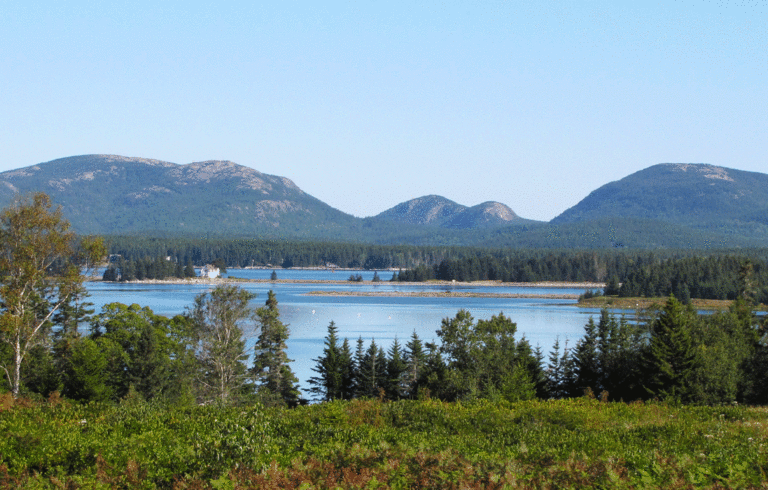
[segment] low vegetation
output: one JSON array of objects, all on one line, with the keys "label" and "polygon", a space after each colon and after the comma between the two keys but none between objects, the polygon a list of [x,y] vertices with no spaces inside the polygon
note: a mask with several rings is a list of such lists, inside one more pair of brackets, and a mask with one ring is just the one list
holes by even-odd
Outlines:
[{"label": "low vegetation", "polygon": [[677,406],[654,402],[629,404],[601,402],[591,398],[554,401],[444,403],[436,400],[385,402],[374,400],[337,401],[293,409],[267,408],[259,404],[235,407],[213,405],[193,407],[164,406],[127,397],[118,404],[75,404],[52,397],[46,404],[5,399],[0,422],[0,488],[478,488],[596,488],[763,488],[768,470],[768,426],[765,409],[738,406],[718,407]]}]

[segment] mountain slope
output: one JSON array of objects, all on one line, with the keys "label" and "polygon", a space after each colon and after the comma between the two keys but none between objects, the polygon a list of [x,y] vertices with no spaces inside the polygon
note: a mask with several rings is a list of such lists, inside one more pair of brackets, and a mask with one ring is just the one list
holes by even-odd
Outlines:
[{"label": "mountain slope", "polygon": [[591,193],[579,203],[552,220],[552,224],[575,223],[613,217],[651,219],[729,235],[741,235],[749,237],[768,237],[768,175],[703,164],[659,164],[637,172],[618,181],[604,185]]},{"label": "mountain slope", "polygon": [[260,237],[398,244],[457,246],[584,248],[622,247],[639,248],[768,246],[768,175],[704,165],[663,164],[655,166],[601,187],[549,224],[522,219],[505,205],[491,201],[467,208],[441,196],[426,196],[403,203],[374,217],[360,219],[344,213],[303,192],[287,178],[265,174],[229,161],[209,161],[181,165],[164,161],[108,155],[87,155],[60,159],[17,170],[0,173],[0,208],[6,205],[19,193],[42,191],[49,194],[79,234],[181,234],[197,236]]},{"label": "mountain slope", "polygon": [[471,207],[461,205],[441,196],[428,195],[401,203],[379,214],[371,219],[404,224],[410,224],[436,226],[453,229],[472,229],[506,225],[515,222],[529,222],[517,216],[507,205],[496,202],[487,202]]},{"label": "mountain slope", "polygon": [[399,204],[373,217],[373,219],[379,219],[398,223],[402,223],[422,225],[432,225],[439,226],[449,220],[457,214],[465,210],[466,206],[461,205],[441,196],[433,195],[429,195],[413,199]]},{"label": "mountain slope", "polygon": [[85,155],[56,160],[13,171],[0,173],[0,200],[4,206],[17,193],[40,191],[48,193],[56,204],[61,205],[65,216],[79,233],[130,233],[156,231],[169,232],[250,234],[280,229],[296,236],[311,235],[313,230],[322,229],[318,234],[329,233],[336,228],[354,225],[356,218],[335,209],[305,193],[287,178],[263,174],[255,170],[227,161],[208,161],[182,165],[156,160],[108,155]]},{"label": "mountain slope", "polygon": [[468,229],[481,228],[506,225],[519,222],[528,222],[515,214],[513,210],[501,203],[489,201],[466,209],[444,222],[443,226],[447,228]]}]

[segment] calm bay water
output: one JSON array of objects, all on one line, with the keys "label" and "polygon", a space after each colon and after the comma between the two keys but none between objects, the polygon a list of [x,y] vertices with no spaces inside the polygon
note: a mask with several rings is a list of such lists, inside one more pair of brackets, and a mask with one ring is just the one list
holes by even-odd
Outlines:
[{"label": "calm bay water", "polygon": [[[454,316],[459,309],[465,308],[477,319],[487,319],[502,312],[518,325],[518,338],[524,335],[534,346],[539,345],[546,355],[559,335],[562,344],[568,338],[571,345],[583,334],[583,327],[590,315],[597,315],[599,310],[578,308],[575,300],[500,298],[459,298],[308,296],[307,292],[319,290],[344,291],[392,291],[445,290],[533,294],[581,294],[584,289],[462,286],[408,286],[390,282],[354,284],[296,284],[277,283],[241,283],[241,287],[257,294],[254,306],[264,305],[269,289],[274,290],[279,304],[282,321],[289,325],[288,356],[295,361],[290,364],[299,379],[302,390],[309,387],[307,380],[313,375],[314,359],[321,355],[328,324],[334,320],[341,338],[348,337],[353,351],[357,340],[361,335],[367,348],[372,338],[386,350],[396,337],[403,346],[415,331],[424,342],[438,339],[435,333],[444,318]],[[184,312],[197,294],[210,290],[212,286],[203,284],[131,284],[88,282],[87,286],[97,311],[104,305],[113,302],[148,306],[157,314],[170,316]],[[303,270],[277,270],[278,278],[300,280],[345,280],[353,271]],[[272,270],[231,270],[228,275],[245,279],[269,279]],[[354,271],[368,281],[373,277],[373,271]],[[391,277],[391,272],[381,271],[377,274],[386,282]],[[253,332],[246,332],[253,346]]]}]

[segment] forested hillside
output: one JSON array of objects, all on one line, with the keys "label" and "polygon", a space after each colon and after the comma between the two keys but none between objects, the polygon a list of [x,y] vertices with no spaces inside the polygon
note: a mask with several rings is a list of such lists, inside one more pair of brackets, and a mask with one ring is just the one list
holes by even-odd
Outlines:
[{"label": "forested hillside", "polygon": [[653,219],[729,236],[759,237],[764,239],[768,230],[768,175],[703,164],[683,164],[669,163],[655,165],[619,180],[605,185],[594,191],[579,203],[552,220],[552,224],[581,222],[610,217]]},{"label": "forested hillside", "polygon": [[374,217],[358,218],[337,210],[302,191],[289,178],[263,174],[253,169],[227,161],[206,161],[183,165],[155,160],[108,155],[87,155],[56,160],[0,174],[0,205],[8,204],[16,196],[31,192],[47,192],[80,234],[226,237],[346,241],[358,243],[458,246],[547,248],[629,248],[634,249],[755,247],[768,245],[767,175],[705,165],[673,164],[658,165],[604,186],[549,223],[524,220],[506,205],[491,201],[467,208],[441,196],[426,196],[404,202]]},{"label": "forested hillside", "polygon": [[238,236],[268,233],[277,229],[288,235],[301,236],[331,236],[357,222],[355,218],[333,208],[305,193],[287,178],[263,174],[255,170],[227,161],[207,161],[183,165],[155,160],[108,155],[86,155],[56,160],[0,174],[0,200],[5,206],[15,193],[45,192],[51,195],[55,203],[62,206],[64,215],[78,232],[84,234],[145,233],[199,233]]}]

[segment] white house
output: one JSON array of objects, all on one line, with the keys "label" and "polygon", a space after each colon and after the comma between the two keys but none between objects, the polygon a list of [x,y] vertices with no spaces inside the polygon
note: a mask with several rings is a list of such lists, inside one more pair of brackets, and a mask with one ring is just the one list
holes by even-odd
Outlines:
[{"label": "white house", "polygon": [[209,264],[207,264],[201,268],[200,273],[200,278],[214,278],[219,277],[220,273],[219,268]]}]

